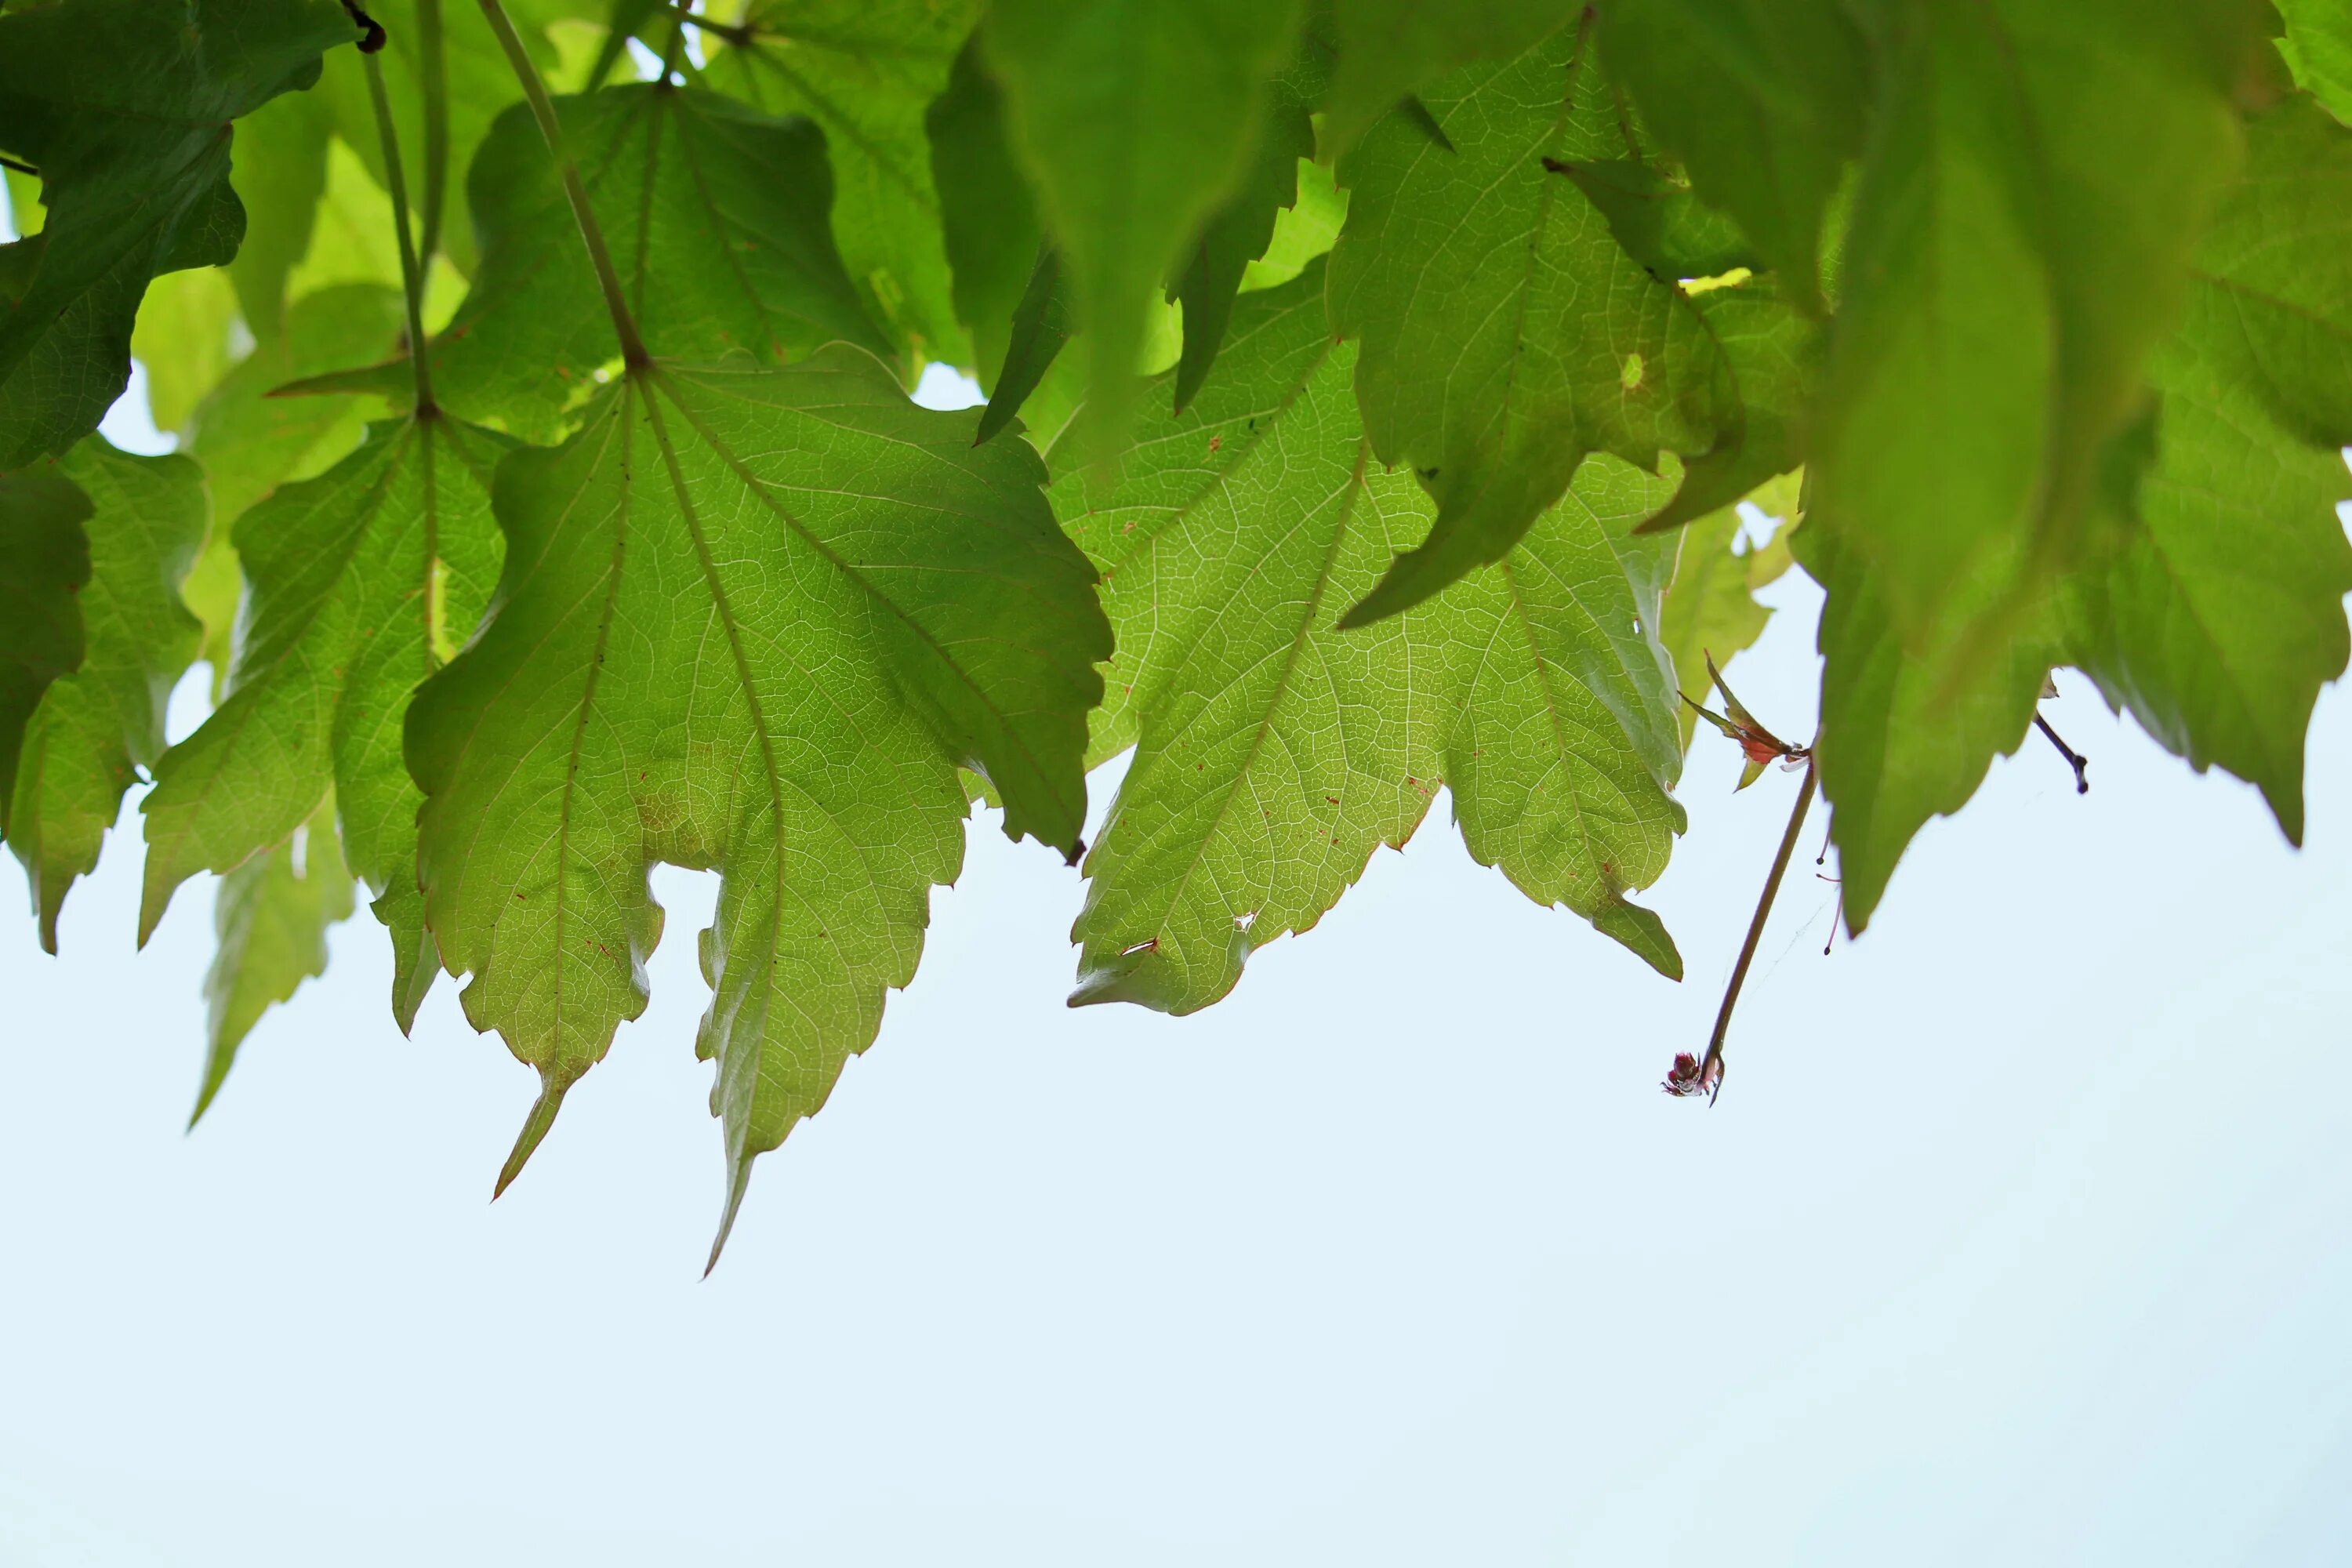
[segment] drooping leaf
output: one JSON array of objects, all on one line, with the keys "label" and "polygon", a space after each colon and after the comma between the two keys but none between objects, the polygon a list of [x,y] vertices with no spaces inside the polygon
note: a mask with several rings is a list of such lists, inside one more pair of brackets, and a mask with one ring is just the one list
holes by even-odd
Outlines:
[{"label": "drooping leaf", "polygon": [[86,495],[90,582],[80,596],[85,653],[79,670],[52,682],[25,729],[6,827],[7,842],[26,868],[45,949],[56,952],[58,916],[73,880],[95,868],[100,845],[139,767],[152,764],[163,750],[164,703],[198,649],[199,626],[179,599],[179,588],[206,533],[207,508],[201,470],[184,456],[140,457],[120,452],[95,436],[76,446],[55,469]]},{"label": "drooping leaf", "polygon": [[1005,362],[1013,319],[1034,268],[1042,230],[1031,197],[1006,142],[1000,96],[983,64],[976,38],[958,55],[946,89],[927,110],[926,121],[946,255],[951,268],[954,305],[973,342],[975,375],[983,387],[993,390]]},{"label": "drooping leaf", "polygon": [[1591,46],[1589,20],[1560,30],[1507,64],[1461,70],[1423,95],[1455,150],[1444,151],[1394,119],[1379,124],[1340,167],[1351,193],[1349,216],[1329,263],[1334,326],[1361,342],[1357,391],[1381,460],[1411,464],[1439,503],[1436,526],[1348,616],[1361,625],[1424,599],[1474,568],[1500,560],[1567,486],[1586,455],[1601,450],[1651,468],[1663,450],[1698,453],[1716,446],[1732,393],[1721,351],[1685,297],[1623,251],[1601,212],[1559,168],[1642,155]]},{"label": "drooping leaf", "polygon": [[[740,352],[762,363],[783,363],[836,339],[884,353],[888,348],[860,306],[825,226],[830,186],[822,138],[808,121],[774,119],[703,90],[646,82],[556,100],[568,140],[646,342],[656,353],[705,362]],[[474,285],[434,349],[436,395],[451,410],[534,440],[552,439],[614,351],[605,306],[539,127],[520,106],[493,128],[469,176],[469,195],[483,248]]]},{"label": "drooping leaf", "polygon": [[822,128],[834,174],[833,231],[843,260],[868,306],[923,358],[966,363],[971,358],[957,319],[926,121],[927,110],[945,89],[980,8],[978,0],[751,0],[740,22],[750,38],[713,61],[714,79],[772,113],[806,115]]},{"label": "drooping leaf", "polygon": [[2197,258],[2189,309],[2180,331],[2157,357],[2156,457],[2137,488],[2137,511],[2117,560],[2085,582],[2074,658],[2159,741],[2200,769],[2217,763],[2260,786],[2290,840],[2302,841],[2304,737],[2319,688],[2343,672],[2348,654],[2343,597],[2352,587],[2352,554],[2336,510],[2352,489],[2339,449],[2352,439],[2352,282],[2342,261],[2352,187],[2352,135],[2305,100],[2290,100],[2251,124],[2248,166],[2223,195]]},{"label": "drooping leaf", "polygon": [[1009,425],[1051,369],[1073,331],[1072,312],[1059,254],[1048,243],[1040,245],[1024,290],[1012,316],[1005,355],[992,395],[979,423],[977,439],[986,443]]},{"label": "drooping leaf", "polygon": [[1580,163],[1561,163],[1554,172],[1565,174],[1603,215],[1621,247],[1662,280],[1707,279],[1760,265],[1760,258],[1741,229],[1727,216],[1700,199],[1690,187],[1650,164],[1626,158]]},{"label": "drooping leaf", "polygon": [[1278,213],[1297,201],[1298,161],[1313,154],[1314,132],[1306,102],[1277,87],[1272,109],[1239,187],[1210,218],[1169,289],[1170,297],[1181,302],[1183,314],[1183,343],[1173,391],[1177,413],[1188,406],[1206,379],[1223,341],[1246,269],[1269,246]]},{"label": "drooping leaf", "polygon": [[437,414],[375,427],[366,443],[317,479],[285,485],[238,520],[232,538],[251,589],[224,703],[156,765],[157,786],[143,804],[148,850],[139,938],[145,942],[181,882],[201,869],[226,873],[287,839],[332,790],[346,863],[371,889],[395,942],[395,1013],[405,1028],[434,973],[414,871],[418,794],[402,761],[402,720],[412,694],[476,625],[496,574],[499,544],[488,507],[489,474],[505,444],[489,433]]},{"label": "drooping leaf", "polygon": [[1956,6],[1913,1],[1890,6],[1889,66],[1843,263],[1846,280],[1811,441],[1812,523],[1868,557],[1876,591],[1897,633],[1920,650],[1942,641],[1954,615],[1973,616],[1981,640],[2002,640],[2012,614],[2023,624],[2053,573],[2084,552],[2108,445],[2145,412],[2145,358],[2175,319],[2188,287],[2189,258],[2213,192],[2231,170],[2240,140],[2229,92],[2253,11],[2237,0],[2191,0],[2158,6],[2109,0],[2052,6],[2027,0]]},{"label": "drooping leaf", "polygon": [[0,468],[62,453],[96,424],[126,384],[131,324],[149,279],[160,273],[228,262],[242,235],[245,216],[229,183],[231,122],[278,94],[315,81],[321,52],[358,37],[352,21],[332,0],[194,0],[171,7],[139,0],[68,0],[66,4],[0,13],[0,147],[41,169],[47,223],[39,234],[0,249]]},{"label": "drooping leaf", "polygon": [[26,728],[52,682],[81,667],[85,637],[79,596],[91,577],[90,552],[83,524],[93,513],[89,499],[65,476],[45,467],[0,475],[0,835],[5,833]]},{"label": "drooping leaf", "polygon": [[722,871],[718,915],[701,951],[715,994],[699,1047],[719,1064],[713,1110],[725,1121],[731,1219],[753,1159],[821,1106],[844,1062],[873,1039],[885,990],[912,976],[931,887],[955,877],[965,803],[958,765],[983,773],[1007,807],[1006,828],[1074,851],[1083,819],[1085,715],[1098,700],[1109,639],[1085,558],[1057,531],[1041,492],[1042,463],[1022,442],[971,445],[977,416],[915,408],[884,367],[861,351],[837,344],[785,371],[644,369],[604,392],[563,447],[514,453],[500,468],[494,496],[509,553],[490,617],[473,644],[419,694],[408,715],[407,762],[425,792],[419,863],[429,922],[471,1018],[541,1072],[544,1090],[501,1179],[510,1179],[547,1129],[564,1093],[645,1005],[644,963],[661,928],[645,878],[656,860]]},{"label": "drooping leaf", "polygon": [[1413,91],[1465,65],[1508,59],[1573,18],[1579,7],[1570,0],[1488,0],[1482,4],[1457,4],[1448,0],[1333,0],[1328,34],[1337,55],[1325,103],[1321,154],[1328,159],[1349,151],[1373,123]]},{"label": "drooping leaf", "polygon": [[268,1008],[289,999],[305,980],[324,974],[328,963],[327,931],[353,912],[353,883],[336,842],[333,805],[330,799],[283,842],[247,860],[223,879],[215,905],[215,952],[204,984],[208,1007],[207,1052],[190,1126],[202,1118],[222,1086],[247,1034]]},{"label": "drooping leaf", "polygon": [[1654,916],[1622,898],[1660,873],[1678,816],[1642,754],[1673,766],[1671,698],[1654,645],[1633,628],[1655,609],[1654,542],[1628,537],[1652,496],[1608,493],[1622,467],[1546,517],[1506,565],[1363,632],[1339,630],[1339,612],[1381,571],[1394,542],[1425,527],[1433,507],[1409,475],[1387,473],[1370,454],[1350,390],[1355,349],[1332,341],[1318,264],[1292,283],[1241,300],[1218,374],[1186,415],[1150,414],[1115,479],[1074,462],[1055,486],[1056,507],[1100,565],[1118,645],[1089,754],[1139,748],[1103,835],[1088,857],[1089,899],[1073,934],[1083,949],[1076,1002],[1127,1000],[1181,1014],[1209,1005],[1232,989],[1250,952],[1286,932],[1309,929],[1362,872],[1374,848],[1409,837],[1444,779],[1474,851],[1543,903],[1564,902],[1670,973],[1680,964]]},{"label": "drooping leaf", "polygon": [[1064,261],[1088,342],[1089,425],[1105,443],[1124,430],[1148,306],[1211,216],[1243,184],[1271,109],[1274,79],[1295,51],[1300,16],[1298,0],[999,0],[990,10],[982,37],[1003,91],[1011,143],[1037,192]]},{"label": "drooping leaf", "polygon": [[1700,193],[1739,220],[1793,300],[1811,310],[1820,304],[1820,246],[1824,216],[1848,160],[1861,152],[1868,98],[1868,58],[1863,37],[1843,0],[1613,0],[1600,9],[1604,53],[1658,139],[1683,160]]},{"label": "drooping leaf", "polygon": [[[2062,661],[2060,605],[2040,600],[2011,636],[1979,652],[1962,649],[1965,631],[1949,630],[1926,647],[1908,646],[1899,634],[1879,576],[1867,558],[1810,518],[1791,543],[1799,561],[1827,593],[1817,637],[1824,662],[1816,759],[1822,792],[1832,804],[1832,837],[1838,849],[1843,909],[1848,929],[1858,935],[1870,921],[1906,847],[1931,816],[1954,815],[1972,796],[1996,755],[2013,754],[2023,742],[2052,666]],[[1989,612],[2005,585],[1980,574],[1953,597],[1957,609],[1972,615]]]}]

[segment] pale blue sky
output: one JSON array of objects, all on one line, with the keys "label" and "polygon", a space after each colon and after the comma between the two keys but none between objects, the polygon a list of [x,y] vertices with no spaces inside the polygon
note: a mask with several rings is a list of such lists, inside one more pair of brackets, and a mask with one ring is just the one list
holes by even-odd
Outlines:
[{"label": "pale blue sky", "polygon": [[[1694,825],[1654,897],[1688,960],[1682,987],[1467,861],[1442,800],[1407,853],[1385,854],[1320,930],[1265,949],[1230,1001],[1192,1019],[1064,1005],[1081,882],[1051,854],[976,824],[963,884],[940,896],[923,970],[820,1117],[762,1163],[724,1263],[698,1278],[720,1198],[719,1140],[692,1047],[707,879],[659,874],[670,920],[650,1011],[578,1090],[526,1176],[494,1206],[489,1183],[532,1094],[531,1075],[465,1025],[446,980],[406,1042],[388,1019],[386,948],[364,916],[339,933],[331,974],[261,1023],[205,1125],[182,1135],[200,1063],[208,889],[184,890],[150,951],[134,958],[136,799],[101,873],[68,903],[58,961],[39,954],[13,859],[0,900],[0,1565],[753,1564],[2335,1564],[2352,1558],[2352,1113],[2341,1054],[2352,997],[2352,705],[2330,692],[2311,740],[2311,846],[2293,854],[2246,786],[2188,773],[2068,676],[2053,717],[2093,762],[2088,799],[2039,740],[1916,847],[1868,938],[1822,959],[1832,889],[1811,878],[1811,832],[1733,1030],[1729,1085],[1713,1110],[1656,1091],[1673,1053],[1701,1044],[1797,781],[1777,773],[1735,797],[1730,747],[1702,742],[1683,787]],[[1732,669],[1751,707],[1785,734],[1810,731],[1813,591],[1791,579],[1767,642]],[[199,716],[194,680],[175,703],[175,734]]]}]

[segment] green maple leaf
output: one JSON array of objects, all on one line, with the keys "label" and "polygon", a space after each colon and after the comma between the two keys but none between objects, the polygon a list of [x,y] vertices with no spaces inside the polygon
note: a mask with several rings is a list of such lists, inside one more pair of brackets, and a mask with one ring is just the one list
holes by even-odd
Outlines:
[{"label": "green maple leaf", "polygon": [[89,498],[64,475],[44,468],[0,475],[0,834],[5,834],[26,728],[53,681],[79,668],[84,656],[84,632],[79,596],[92,574],[89,546],[82,525],[93,512]]},{"label": "green maple leaf", "polygon": [[1034,205],[1005,139],[1001,99],[974,39],[958,56],[946,88],[927,110],[926,120],[944,248],[951,268],[954,305],[973,342],[975,375],[983,387],[993,389],[1005,362],[1013,315],[1029,284],[1042,233]]},{"label": "green maple leaf", "polygon": [[1129,1000],[1183,1014],[1227,994],[1250,952],[1282,934],[1310,928],[1361,873],[1372,850],[1411,836],[1443,778],[1476,858],[1501,867],[1538,902],[1565,902],[1671,974],[1680,963],[1656,918],[1622,897],[1659,874],[1680,816],[1654,774],[1678,763],[1667,680],[1654,645],[1633,627],[1656,611],[1656,575],[1672,544],[1630,538],[1630,526],[1663,496],[1656,480],[1596,464],[1591,482],[1546,517],[1504,566],[1457,584],[1438,599],[1359,632],[1339,629],[1339,612],[1379,574],[1396,542],[1425,529],[1432,505],[1409,475],[1386,472],[1370,452],[1350,390],[1355,350],[1331,338],[1318,264],[1291,284],[1242,299],[1217,376],[1186,414],[1151,416],[1114,480],[1081,464],[1055,485],[1056,507],[1099,564],[1118,646],[1091,748],[1095,758],[1138,747],[1104,833],[1088,858],[1078,1002]]},{"label": "green maple leaf", "polygon": [[1423,95],[1452,151],[1395,117],[1378,125],[1340,167],[1351,193],[1349,218],[1330,258],[1331,310],[1337,330],[1361,340],[1357,388],[1375,448],[1384,461],[1411,464],[1438,500],[1438,519],[1427,541],[1399,561],[1349,616],[1360,625],[1424,599],[1472,569],[1499,560],[1562,493],[1588,453],[1603,452],[1654,468],[1662,451],[1702,452],[1716,445],[1734,394],[1720,348],[1673,280],[1654,277],[1619,246],[1604,216],[1567,174],[1572,165],[1641,157],[1616,98],[1592,56],[1589,20],[1562,29],[1510,62],[1460,71]]},{"label": "green maple leaf", "polygon": [[1473,62],[1507,60],[1572,18],[1576,7],[1560,0],[1489,0],[1483,4],[1451,4],[1444,0],[1334,0],[1328,35],[1336,56],[1324,107],[1322,146],[1326,157],[1347,152],[1374,122],[1414,90]]},{"label": "green maple leaf", "polygon": [[1845,281],[1811,439],[1812,521],[1868,557],[1895,629],[1920,650],[1944,641],[1943,621],[1965,612],[1982,641],[2000,640],[2012,614],[2024,624],[2054,573],[2087,548],[2105,452],[2145,410],[2145,361],[2180,308],[2205,205],[2233,165],[2240,138],[2229,93],[2252,13],[2237,0],[2191,0],[2151,8],[2134,0],[2089,0],[2063,6],[2004,0],[1988,5],[1890,5],[1883,47],[1889,62],[1842,264]]},{"label": "green maple leaf", "polygon": [[2086,578],[2074,659],[2162,742],[2201,770],[2214,763],[2259,785],[2290,840],[2302,842],[2305,733],[2320,687],[2344,671],[2348,653],[2343,596],[2352,589],[2352,557],[2336,508],[2352,490],[2339,449],[2352,441],[2352,285],[2342,262],[2347,214],[2352,206],[2352,134],[2298,98],[2251,123],[2247,168],[2223,194],[2197,257],[2189,315],[2154,366],[2160,395],[2155,458],[2137,486],[2136,521],[2114,563]]},{"label": "green maple leaf", "polygon": [[971,444],[977,416],[915,408],[878,361],[845,344],[782,371],[642,368],[603,394],[563,447],[515,453],[500,469],[495,499],[509,552],[490,617],[472,645],[419,694],[408,716],[407,761],[425,793],[419,861],[428,921],[476,1027],[497,1029],[545,1087],[500,1180],[509,1180],[544,1133],[565,1093],[646,1003],[643,964],[661,928],[645,878],[656,860],[722,871],[719,911],[701,950],[714,998],[699,1044],[719,1064],[713,1110],[725,1121],[730,1224],[754,1158],[821,1106],[845,1061],[873,1039],[886,990],[912,977],[931,888],[956,876],[966,803],[957,767],[981,772],[1008,807],[1004,826],[1074,853],[1085,810],[1081,755],[1109,640],[1086,560],[1057,530],[1042,494],[1043,464],[1023,443]]},{"label": "green maple leaf", "polygon": [[982,39],[1003,88],[1012,145],[1034,184],[1065,265],[1089,344],[1089,425],[1104,441],[1124,431],[1149,306],[1213,216],[1243,185],[1272,107],[1275,79],[1297,47],[1298,0],[1000,0],[989,11]]},{"label": "green maple leaf", "polygon": [[268,1007],[288,1001],[305,980],[323,974],[328,963],[327,932],[353,911],[353,879],[342,861],[336,839],[333,802],[330,799],[289,839],[243,863],[223,879],[215,901],[215,953],[204,983],[209,1015],[206,1056],[190,1125],[201,1119],[224,1083],[243,1041]]},{"label": "green maple leaf", "polygon": [[411,696],[478,618],[498,568],[499,542],[488,503],[489,472],[506,446],[498,437],[436,413],[375,427],[367,442],[317,479],[285,485],[238,520],[233,536],[250,590],[223,705],[156,765],[157,786],[143,804],[148,850],[139,939],[147,940],[181,882],[201,869],[226,873],[287,840],[334,792],[345,858],[378,896],[377,912],[394,931],[394,1014],[405,1029],[436,971],[415,885],[415,823],[420,797],[403,763],[401,721]]},{"label": "green maple leaf", "polygon": [[375,284],[342,284],[305,296],[288,308],[281,333],[263,342],[222,378],[191,416],[184,447],[204,466],[215,524],[183,590],[184,600],[205,627],[200,657],[213,666],[215,705],[229,671],[234,619],[242,594],[238,561],[231,539],[237,519],[284,480],[313,477],[352,450],[363,434],[362,399],[349,395],[271,396],[280,385],[341,366],[375,360],[397,347],[404,328],[399,293]]},{"label": "green maple leaf", "polygon": [[979,11],[978,0],[752,0],[740,22],[749,39],[716,54],[711,75],[771,112],[805,114],[823,130],[834,173],[833,229],[840,253],[868,306],[926,359],[968,363],[971,357],[957,319],[925,115],[945,89]]},{"label": "green maple leaf", "polygon": [[270,342],[284,330],[289,282],[309,249],[320,204],[325,194],[334,120],[332,108],[320,92],[283,94],[250,115],[233,150],[232,184],[247,216],[243,239],[227,268],[244,321],[258,342]]},{"label": "green maple leaf", "polygon": [[1849,159],[1861,152],[1869,84],[1865,42],[1841,0],[1617,0],[1601,9],[1602,47],[1614,75],[1625,82],[1652,131],[1684,161],[1697,189],[1738,219],[1792,299],[1809,310],[1820,309],[1820,247],[1824,217]]},{"label": "green maple leaf", "polygon": [[47,216],[42,231],[0,250],[0,468],[62,453],[96,424],[127,383],[131,329],[147,283],[154,275],[229,261],[244,231],[244,214],[229,182],[231,123],[277,95],[314,82],[321,52],[357,37],[352,20],[331,0],[196,0],[164,7],[142,0],[71,0],[66,4],[0,14],[0,148],[40,168]]},{"label": "green maple leaf", "polygon": [[181,603],[178,590],[207,531],[207,508],[201,470],[185,457],[144,458],[125,454],[92,436],[76,446],[54,470],[80,489],[91,507],[83,522],[89,542],[89,582],[79,596],[85,652],[79,670],[53,680],[26,725],[5,827],[8,843],[26,868],[45,949],[56,952],[58,917],[73,880],[95,868],[102,841],[141,766],[152,765],[163,751],[164,702],[197,652],[200,626]]},{"label": "green maple leaf", "polygon": [[[763,363],[782,363],[838,339],[884,353],[888,348],[860,306],[825,226],[830,184],[821,136],[806,121],[775,119],[703,90],[648,82],[556,100],[565,133],[646,342],[659,352],[703,363],[740,352]],[[536,440],[552,439],[614,352],[607,310],[539,128],[520,106],[491,131],[468,181],[483,251],[473,287],[434,346],[436,394],[448,409]]]}]

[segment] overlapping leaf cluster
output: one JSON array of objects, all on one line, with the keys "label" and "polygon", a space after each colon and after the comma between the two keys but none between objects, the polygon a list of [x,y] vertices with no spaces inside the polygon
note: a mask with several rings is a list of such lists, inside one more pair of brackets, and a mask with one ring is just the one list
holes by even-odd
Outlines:
[{"label": "overlapping leaf cluster", "polygon": [[[0,266],[0,823],[30,876],[44,937],[142,774],[147,932],[189,875],[221,873],[206,1102],[260,1013],[326,965],[326,931],[366,897],[395,944],[394,1016],[405,1028],[438,973],[543,1083],[502,1184],[646,997],[656,861],[719,871],[719,916],[700,938],[732,1218],[753,1158],[817,1108],[918,963],[930,888],[954,879],[971,796],[1085,868],[1076,993],[1188,1013],[1226,994],[1255,947],[1313,925],[1444,788],[1474,856],[1678,977],[1675,943],[1636,895],[1665,868],[1692,692],[1765,624],[1753,592],[1798,563],[1826,590],[1819,767],[1857,931],[1912,837],[2021,743],[2053,666],[2076,666],[2169,748],[2258,784],[2290,837],[2303,831],[2302,739],[2318,689],[2344,670],[2352,556],[2336,516],[2352,432],[2352,90],[2342,1],[1504,0],[383,0],[382,53],[331,0],[60,0],[0,13],[0,137],[18,230]],[[91,434],[138,353],[175,457],[133,458]],[[167,750],[163,700],[198,658],[215,670],[213,715]],[[905,392],[931,363],[974,374],[989,406],[940,414]],[[1087,768],[1134,751],[1097,842],[1082,846]]]}]

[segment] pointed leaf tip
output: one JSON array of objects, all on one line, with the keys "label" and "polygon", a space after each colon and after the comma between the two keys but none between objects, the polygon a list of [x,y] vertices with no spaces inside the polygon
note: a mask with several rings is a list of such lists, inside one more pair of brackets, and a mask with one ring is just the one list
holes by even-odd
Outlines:
[{"label": "pointed leaf tip", "polygon": [[492,1199],[494,1203],[515,1180],[548,1132],[574,1079],[560,1082],[551,1076],[543,1076],[543,1086],[497,1180]]},{"label": "pointed leaf tip", "polygon": [[708,1279],[719,1261],[740,1209],[751,1171],[752,1156],[745,1152],[731,1158],[728,1194],[723,1210],[721,1221],[714,1239],[702,1278]]}]

